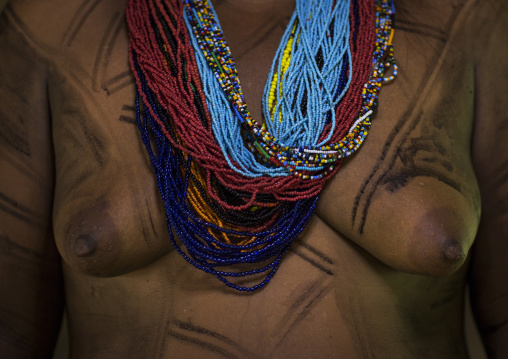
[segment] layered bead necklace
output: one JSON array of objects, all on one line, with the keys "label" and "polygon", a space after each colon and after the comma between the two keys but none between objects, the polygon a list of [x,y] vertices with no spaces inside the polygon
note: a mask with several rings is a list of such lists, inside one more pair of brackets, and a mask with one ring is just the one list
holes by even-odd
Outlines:
[{"label": "layered bead necklace", "polygon": [[[393,0],[296,0],[296,8],[277,50],[263,94],[263,125],[252,119],[243,95],[234,61],[219,24],[216,14],[209,0],[128,0],[127,15],[130,33],[130,60],[137,87],[136,108],[141,137],[148,151],[165,207],[170,238],[177,251],[189,262],[201,270],[213,274],[227,285],[241,291],[253,291],[266,285],[275,273],[283,256],[311,218],[323,185],[340,167],[341,160],[355,152],[363,142],[370,128],[372,115],[376,112],[378,95],[381,85],[394,79],[397,71],[393,57],[392,38]],[[243,285],[240,277],[260,278],[257,284]],[[384,75],[391,68],[391,76]]]}]

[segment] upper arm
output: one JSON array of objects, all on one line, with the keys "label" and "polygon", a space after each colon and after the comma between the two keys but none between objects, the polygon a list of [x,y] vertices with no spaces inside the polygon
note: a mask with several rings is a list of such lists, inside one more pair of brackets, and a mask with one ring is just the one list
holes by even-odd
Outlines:
[{"label": "upper arm", "polygon": [[10,358],[47,357],[51,355],[61,319],[63,300],[60,262],[52,234],[51,219],[54,175],[50,120],[46,89],[46,63],[32,48],[21,31],[19,18],[8,5],[0,17],[0,286],[0,353]]},{"label": "upper arm", "polygon": [[483,1],[482,11],[475,14],[480,25],[477,29],[476,64],[476,78],[475,131],[473,142],[473,160],[482,198],[482,215],[476,243],[473,249],[473,256],[471,278],[472,297],[476,318],[488,352],[491,358],[508,358],[508,181],[508,43],[505,38],[508,31],[508,3],[500,0]]}]

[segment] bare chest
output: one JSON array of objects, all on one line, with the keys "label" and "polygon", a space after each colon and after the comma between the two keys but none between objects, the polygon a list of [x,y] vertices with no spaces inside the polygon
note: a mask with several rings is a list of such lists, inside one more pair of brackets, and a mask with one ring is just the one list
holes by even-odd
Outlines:
[{"label": "bare chest", "polygon": [[[401,76],[381,93],[379,110],[369,137],[360,152],[347,162],[322,193],[316,217],[288,255],[270,287],[255,297],[234,296],[202,273],[189,266],[171,250],[168,231],[156,183],[136,125],[134,82],[128,64],[128,40],[121,2],[104,1],[77,8],[55,51],[53,71],[49,82],[57,176],[54,207],[54,230],[59,249],[67,265],[69,305],[74,321],[73,333],[84,342],[107,348],[120,336],[127,339],[113,349],[127,354],[153,352],[162,357],[170,350],[199,355],[279,357],[278,353],[313,354],[318,346],[325,357],[342,357],[347,349],[351,355],[366,356],[364,348],[381,348],[387,342],[378,335],[424,345],[440,339],[449,350],[450,333],[433,332],[431,327],[460,302],[460,285],[455,280],[463,276],[439,280],[398,273],[381,262],[411,270],[407,264],[421,259],[409,257],[415,242],[421,242],[420,232],[429,243],[441,235],[439,229],[445,221],[463,231],[464,223],[475,216],[475,183],[468,154],[473,118],[473,66],[450,35],[417,35],[402,26],[398,29],[395,42]],[[248,102],[259,103],[270,60],[268,54],[276,49],[278,37],[261,34],[282,31],[267,21],[248,38],[232,38],[232,51],[245,54],[237,60]],[[428,343],[406,331],[407,324],[428,334]],[[433,313],[414,310],[435,302],[446,303]],[[403,357],[411,356],[403,343],[393,343]],[[134,336],[142,331],[147,336],[140,346]],[[458,311],[447,316],[448,323],[457,323]],[[256,53],[266,54],[262,61],[254,61]],[[461,331],[453,324],[453,334]]]},{"label": "bare chest", "polygon": [[[107,1],[74,9],[73,20],[62,33],[59,44],[54,45],[54,66],[49,85],[53,124],[57,177],[55,200],[55,235],[63,257],[89,274],[106,275],[124,273],[149,263],[169,251],[170,246],[163,208],[149,162],[138,133],[135,109],[135,88],[128,62],[128,39],[122,2]],[[434,32],[413,34],[412,27],[425,26],[418,24],[396,29],[395,47],[400,69],[399,78],[381,93],[379,110],[367,142],[355,157],[346,163],[321,196],[318,214],[333,228],[352,238],[377,238],[380,231],[392,233],[379,223],[390,223],[390,228],[406,234],[415,230],[415,222],[426,218],[429,223],[445,211],[439,203],[448,200],[453,208],[465,205],[474,207],[474,180],[468,155],[473,116],[473,78],[472,65],[454,37],[453,20],[447,19],[440,29],[436,24]],[[252,102],[253,115],[260,114],[257,108],[270,63],[287,18],[287,14],[268,18],[261,16],[252,24],[251,31],[233,33],[234,21],[223,20],[224,30],[237,61],[247,100]],[[381,241],[376,239],[365,246],[370,251],[377,251]],[[459,11],[448,16],[459,18]]]}]

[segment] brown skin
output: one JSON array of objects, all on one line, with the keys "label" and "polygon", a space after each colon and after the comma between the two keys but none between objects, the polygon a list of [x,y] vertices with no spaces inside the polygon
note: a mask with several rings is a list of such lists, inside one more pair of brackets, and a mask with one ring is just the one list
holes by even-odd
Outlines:
[{"label": "brown skin", "polygon": [[[496,359],[508,356],[506,295],[508,268],[503,242],[508,232],[506,214],[508,149],[506,142],[507,121],[508,59],[505,41],[507,10],[501,1],[397,1],[396,57],[400,67],[400,77],[381,92],[379,110],[367,142],[324,189],[316,215],[286,257],[269,286],[251,295],[233,292],[214,278],[191,267],[172,249],[153,174],[134,121],[134,88],[127,59],[128,36],[123,16],[124,0],[82,1],[42,0],[11,0],[0,21],[0,276],[0,352],[11,358],[50,357],[60,320],[64,294],[70,319],[71,358],[467,358],[462,325],[462,301],[469,267],[472,276],[473,300],[489,353]],[[275,50],[294,5],[294,1],[222,1],[213,1],[236,61],[246,98],[254,117],[260,118],[260,95]],[[480,224],[471,266],[467,257]],[[480,219],[480,191],[484,210]]]}]

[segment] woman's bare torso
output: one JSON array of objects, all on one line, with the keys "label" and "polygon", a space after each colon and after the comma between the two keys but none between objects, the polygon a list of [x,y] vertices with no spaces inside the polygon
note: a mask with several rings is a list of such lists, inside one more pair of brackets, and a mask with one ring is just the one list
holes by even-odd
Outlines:
[{"label": "woman's bare torso", "polygon": [[[462,331],[462,304],[466,267],[461,265],[476,233],[480,212],[478,191],[470,159],[470,145],[473,122],[474,62],[462,35],[473,9],[470,1],[430,1],[424,5],[398,0],[394,53],[401,69],[398,79],[381,91],[379,110],[364,147],[347,162],[322,193],[316,215],[282,262],[280,269],[267,287],[253,294],[237,293],[186,263],[170,245],[162,206],[148,159],[139,137],[134,110],[135,89],[128,62],[128,37],[124,16],[124,0],[82,1],[47,0],[36,5],[21,0],[6,8],[6,15],[47,66],[56,174],[53,220],[56,243],[64,261],[66,302],[69,316],[72,358],[173,358],[467,358]],[[293,1],[279,1],[275,8],[266,0],[250,7],[217,0],[216,9],[236,62],[246,97],[255,118],[260,117],[260,97],[269,66],[292,9]]]}]

